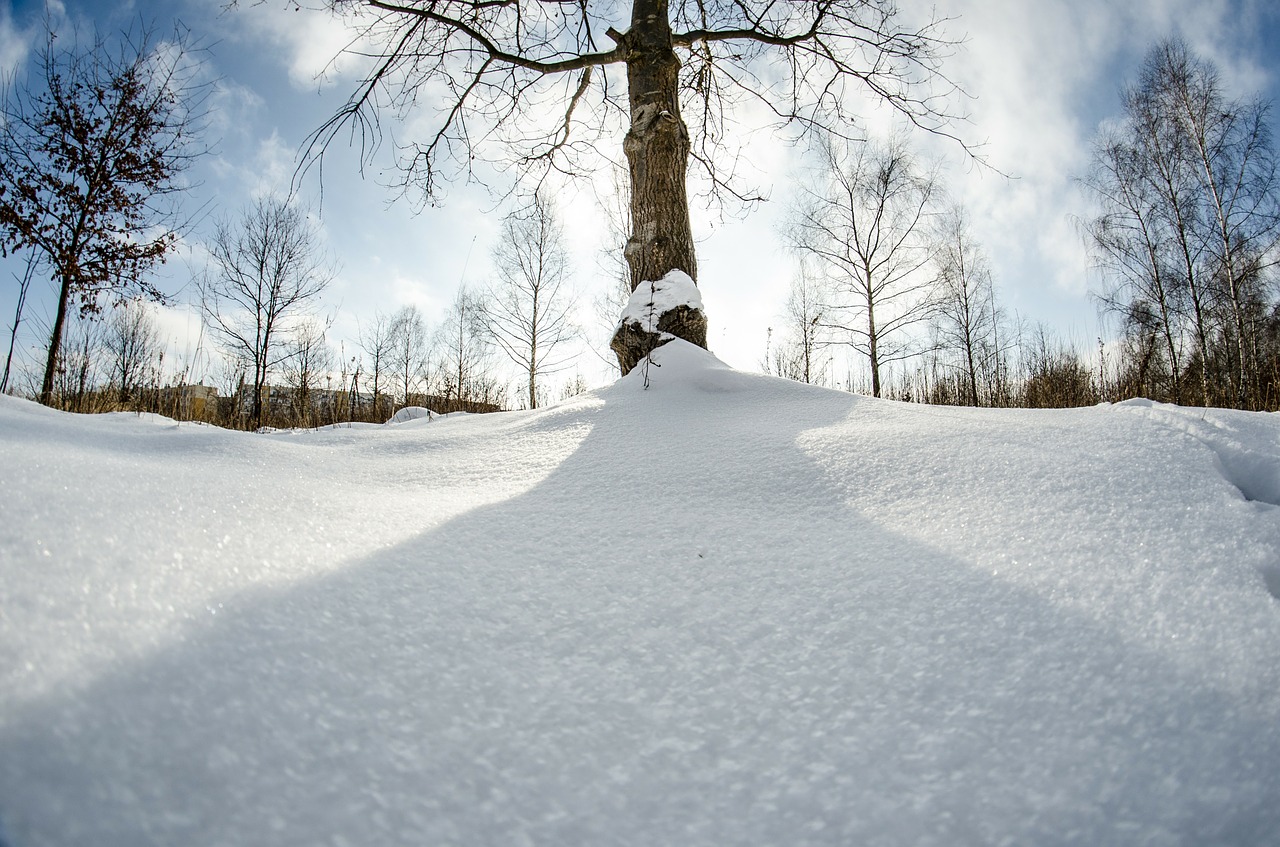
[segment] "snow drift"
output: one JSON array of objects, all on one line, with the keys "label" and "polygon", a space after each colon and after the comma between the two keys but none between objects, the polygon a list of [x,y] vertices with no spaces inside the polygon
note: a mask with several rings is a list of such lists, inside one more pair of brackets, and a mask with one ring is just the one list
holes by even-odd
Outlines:
[{"label": "snow drift", "polygon": [[735,371],[679,340],[656,350],[647,391],[639,374],[550,410],[254,436],[130,414],[85,419],[0,397],[0,815],[8,845],[594,844],[1265,844],[1280,825],[1280,416],[1131,403],[1070,411],[974,410],[888,403]]}]

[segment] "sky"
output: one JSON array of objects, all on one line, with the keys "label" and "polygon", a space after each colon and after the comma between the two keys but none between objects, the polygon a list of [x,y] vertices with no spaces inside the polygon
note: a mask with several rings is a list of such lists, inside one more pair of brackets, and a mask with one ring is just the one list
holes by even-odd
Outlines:
[{"label": "sky", "polygon": [[[991,168],[977,166],[952,145],[927,137],[915,139],[925,155],[944,157],[950,196],[969,207],[976,237],[989,254],[999,297],[1029,326],[1043,323],[1085,352],[1107,331],[1088,292],[1098,282],[1078,230],[1092,208],[1076,182],[1088,166],[1090,142],[1102,122],[1119,114],[1118,88],[1135,74],[1146,50],[1158,39],[1181,34],[1197,52],[1217,63],[1232,94],[1276,97],[1280,87],[1280,10],[1267,0],[1138,0],[1121,4],[1100,0],[955,0],[935,5],[962,44],[944,68],[971,96],[959,134],[980,147]],[[50,4],[52,18],[111,33],[143,19],[167,27],[176,17],[206,46],[204,75],[213,84],[208,129],[212,152],[193,168],[190,206],[203,214],[184,238],[184,251],[158,273],[174,302],[161,316],[176,359],[203,354],[211,381],[218,367],[189,304],[202,246],[218,217],[234,215],[259,195],[289,190],[302,140],[340,105],[358,78],[352,62],[331,63],[348,39],[342,26],[319,12],[293,10],[286,2],[243,2],[230,11],[214,0],[129,0],[119,3],[66,0]],[[417,304],[431,324],[438,322],[460,286],[483,287],[491,276],[490,256],[505,208],[500,198],[474,185],[453,185],[440,206],[425,208],[387,188],[381,162],[361,173],[355,151],[335,149],[327,160],[322,182],[312,175],[301,183],[299,198],[322,222],[324,245],[340,270],[323,303],[331,343],[350,359],[359,330],[377,313]],[[759,189],[770,199],[743,217],[726,217],[695,207],[700,285],[710,321],[709,346],[727,362],[741,369],[759,369],[770,327],[781,327],[781,313],[796,266],[779,233],[789,200],[807,165],[795,150],[759,133],[746,151]],[[604,346],[609,329],[591,306],[612,285],[617,261],[610,258],[595,193],[583,186],[567,186],[557,194],[571,242],[581,321],[589,331],[578,372],[592,385],[610,378]],[[0,67],[21,70],[38,38],[43,1],[0,5]],[[53,287],[38,283],[30,298],[23,350],[28,360],[38,359],[39,329],[52,312]],[[11,325],[17,285],[13,260],[0,266],[0,315]],[[871,111],[866,120],[873,129],[889,128],[885,115]]]}]

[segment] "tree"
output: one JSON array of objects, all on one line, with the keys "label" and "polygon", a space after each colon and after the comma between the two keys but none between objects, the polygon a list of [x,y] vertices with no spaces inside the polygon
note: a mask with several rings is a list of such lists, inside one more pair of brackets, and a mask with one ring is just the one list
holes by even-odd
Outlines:
[{"label": "tree", "polygon": [[[1176,241],[1170,237],[1169,220],[1162,203],[1166,193],[1161,190],[1154,163],[1133,143],[1131,125],[1124,129],[1110,128],[1103,131],[1095,142],[1091,171],[1085,183],[1101,202],[1101,211],[1088,225],[1088,239],[1111,284],[1097,295],[1105,310],[1121,315],[1127,330],[1158,338],[1168,376],[1168,389],[1163,395],[1175,403],[1182,402],[1181,373],[1183,366],[1183,323],[1190,291],[1189,278],[1177,273]],[[1130,350],[1142,352],[1138,369],[1144,386],[1153,370],[1151,359],[1157,351],[1144,342],[1127,345]],[[1207,334],[1196,333],[1207,345]]]},{"label": "tree", "polygon": [[1187,142],[1201,194],[1213,271],[1212,280],[1228,312],[1234,339],[1235,364],[1232,374],[1236,404],[1242,406],[1257,393],[1258,322],[1251,320],[1259,297],[1260,267],[1280,241],[1280,184],[1271,136],[1268,104],[1259,98],[1249,101],[1228,99],[1223,91],[1216,66],[1192,54],[1183,40],[1172,40],[1158,45],[1149,63],[1154,62],[1154,93],[1162,102]]},{"label": "tree", "polygon": [[101,324],[86,317],[74,318],[68,327],[65,357],[61,357],[54,379],[49,404],[67,411],[91,413],[103,410],[96,404],[97,394],[95,390],[99,382],[102,368],[102,340],[103,328]]},{"label": "tree", "polygon": [[557,357],[556,350],[578,334],[571,315],[575,300],[568,288],[569,263],[563,233],[553,202],[542,193],[538,193],[528,208],[514,212],[506,217],[493,256],[496,278],[483,302],[485,326],[494,343],[527,377],[528,406],[531,410],[538,406],[538,378],[563,367],[567,360]]},{"label": "tree", "polygon": [[326,339],[327,324],[314,318],[300,321],[285,344],[285,354],[282,362],[286,383],[292,391],[295,423],[307,427],[314,423],[315,399],[315,389],[319,387],[320,381],[329,376],[333,366],[333,351]]},{"label": "tree", "polygon": [[394,322],[392,317],[378,310],[371,325],[361,327],[359,334],[359,343],[364,353],[369,357],[372,370],[371,374],[373,397],[373,417],[385,419],[390,416],[390,410],[382,410],[382,398],[388,377],[394,344]]},{"label": "tree", "polygon": [[164,298],[146,275],[174,249],[180,225],[173,200],[184,188],[178,178],[201,151],[196,145],[205,88],[195,81],[196,69],[184,31],[157,45],[149,31],[124,35],[115,46],[99,37],[85,47],[72,36],[66,46],[49,28],[35,76],[6,88],[0,114],[0,247],[5,251],[30,251],[52,276],[58,294],[40,396],[41,402],[50,403],[69,309],[77,303],[82,315],[95,315],[102,307],[101,296]]},{"label": "tree", "polygon": [[436,340],[439,349],[440,373],[440,387],[449,408],[445,411],[466,410],[475,402],[488,402],[497,396],[496,384],[490,372],[490,353],[486,342],[487,334],[483,317],[483,306],[479,298],[463,288],[458,293],[437,331]]},{"label": "tree", "polygon": [[993,367],[1001,353],[998,340],[1001,311],[996,304],[989,265],[984,253],[969,231],[967,214],[962,206],[954,206],[942,219],[937,257],[937,295],[934,306],[934,330],[939,348],[955,353],[966,391],[968,405],[980,406],[979,381],[990,383]]},{"label": "tree", "polygon": [[[1102,295],[1103,303],[1123,317],[1129,330],[1143,334],[1158,332],[1169,365],[1172,399],[1183,400],[1182,371],[1198,370],[1201,402],[1207,405],[1220,398],[1240,406],[1261,403],[1259,352],[1268,305],[1264,288],[1280,236],[1280,175],[1270,133],[1268,105],[1260,100],[1229,99],[1223,91],[1215,66],[1194,55],[1183,41],[1174,39],[1158,43],[1147,55],[1136,83],[1123,91],[1124,120],[1105,131],[1096,144],[1093,167],[1086,183],[1103,203],[1101,213],[1090,222],[1090,240],[1111,276],[1112,287]],[[1191,336],[1192,361],[1183,352],[1182,335]],[[1132,344],[1130,349],[1147,350],[1144,344]]]},{"label": "tree", "polygon": [[152,367],[157,365],[162,348],[159,328],[155,319],[143,301],[135,299],[122,303],[113,310],[108,320],[103,345],[110,358],[111,378],[117,389],[120,403],[129,403],[148,375],[156,376]]},{"label": "tree", "polygon": [[399,388],[403,405],[410,405],[410,395],[416,391],[427,375],[429,364],[426,324],[417,306],[409,305],[398,310],[391,320],[389,332],[390,342],[388,364]]},{"label": "tree", "polygon": [[[478,163],[498,161],[534,175],[583,173],[603,140],[627,125],[622,147],[628,165],[632,230],[624,252],[630,267],[632,290],[676,270],[698,279],[686,184],[690,158],[703,169],[715,191],[749,198],[723,164],[736,160],[735,106],[743,102],[759,103],[782,126],[798,131],[829,130],[848,136],[854,131],[853,93],[868,93],[928,131],[947,132],[951,86],[940,73],[940,61],[949,46],[936,19],[917,27],[902,24],[893,0],[632,0],[628,4],[526,0],[327,0],[328,7],[360,29],[352,51],[373,56],[372,68],[345,106],[312,136],[308,157],[313,160],[347,129],[370,151],[381,138],[380,112],[385,108],[403,115],[443,92],[442,106],[427,133],[403,147],[401,187],[434,202],[449,179],[461,173],[474,177]],[[654,330],[617,334],[612,345],[624,372],[671,334],[705,346],[706,319],[699,309],[660,316]],[[629,7],[630,21],[624,32],[619,27]]]},{"label": "tree", "polygon": [[[765,363],[776,375],[808,383],[822,383],[826,380],[828,361],[819,361],[819,352],[829,344],[829,329],[828,325],[831,297],[822,279],[814,275],[806,262],[802,261],[797,276],[793,279],[785,306],[784,323],[784,334],[771,352],[771,360]],[[772,347],[772,327],[770,337]]]},{"label": "tree", "polygon": [[276,197],[264,197],[234,220],[221,220],[209,245],[210,267],[200,281],[201,308],[207,324],[231,354],[243,360],[252,372],[251,422],[254,428],[262,426],[262,402],[268,374],[288,354],[275,343],[322,293],[334,276],[322,253],[317,226],[298,207]]},{"label": "tree", "polygon": [[10,331],[9,346],[3,373],[0,377],[0,394],[4,393],[9,389],[13,358],[20,326],[22,322],[26,299],[28,295],[36,268],[36,258],[35,254],[29,254],[22,276],[14,275],[18,288],[13,321]]},{"label": "tree", "polygon": [[900,137],[883,144],[823,145],[823,166],[816,183],[804,187],[793,213],[789,236],[794,248],[818,262],[825,272],[837,297],[830,326],[848,334],[852,347],[867,357],[871,374],[873,396],[881,396],[881,368],[914,354],[908,330],[931,317],[932,279],[924,272],[934,255],[927,231],[941,192],[935,171],[921,168]]}]

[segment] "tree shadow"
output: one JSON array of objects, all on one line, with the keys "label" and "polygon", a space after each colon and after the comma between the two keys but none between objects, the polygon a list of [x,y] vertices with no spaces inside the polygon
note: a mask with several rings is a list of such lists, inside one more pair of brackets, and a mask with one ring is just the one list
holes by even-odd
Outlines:
[{"label": "tree shadow", "polygon": [[[221,613],[168,646],[74,690],[57,689],[14,714],[0,730],[0,809],[13,847],[33,845],[528,844],[1258,844],[1280,828],[1280,736],[1273,702],[1242,702],[1093,620],[885,527],[846,506],[844,495],[796,445],[806,428],[843,419],[860,399],[796,388],[761,415],[750,377],[688,386],[689,400],[618,390],[606,398],[629,413],[601,415],[576,451],[535,487],[310,582],[223,598]],[[719,440],[692,435],[755,416],[748,437]],[[751,476],[706,473],[729,463]]]}]

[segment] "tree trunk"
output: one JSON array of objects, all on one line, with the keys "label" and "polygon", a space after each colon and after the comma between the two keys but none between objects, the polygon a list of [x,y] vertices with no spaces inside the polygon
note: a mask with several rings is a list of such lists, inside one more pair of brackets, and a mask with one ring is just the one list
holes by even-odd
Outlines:
[{"label": "tree trunk", "polygon": [[[678,88],[680,63],[673,49],[667,0],[633,0],[633,15],[630,29],[620,40],[626,49],[631,125],[623,144],[630,171],[632,232],[624,251],[631,273],[631,290],[635,290],[641,283],[661,280],[671,270],[681,270],[696,282],[697,272],[686,187],[690,137],[680,111]],[[670,333],[636,331],[640,326],[620,327],[611,345],[617,355],[624,375],[652,350],[675,335],[705,348],[705,316],[697,311],[695,320],[673,321]]]},{"label": "tree trunk", "polygon": [[53,395],[53,383],[59,360],[68,303],[70,296],[71,278],[64,274],[62,279],[59,300],[52,332],[40,397],[40,402],[47,406],[52,405]]},{"label": "tree trunk", "polygon": [[865,266],[862,270],[862,282],[865,287],[863,293],[865,301],[868,343],[867,351],[871,373],[872,387],[872,396],[877,398],[881,397],[880,369],[878,345],[879,331],[876,322],[875,313],[876,297],[874,293],[873,274],[870,266]]},{"label": "tree trunk", "polygon": [[876,398],[881,397],[880,368],[878,346],[878,331],[876,325],[874,311],[874,303],[871,297],[867,298],[868,341],[869,339],[868,352],[872,383],[872,396]]},{"label": "tree trunk", "polygon": [[253,382],[254,398],[253,396],[251,424],[254,430],[261,428],[263,424],[263,394],[266,381],[266,350],[264,346],[259,359],[255,360],[255,372]]},{"label": "tree trunk", "polygon": [[976,366],[974,355],[974,342],[968,329],[966,327],[966,339],[965,344],[966,348],[967,370],[969,397],[969,404],[974,407],[980,406],[978,392]]}]

